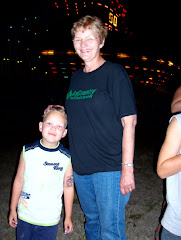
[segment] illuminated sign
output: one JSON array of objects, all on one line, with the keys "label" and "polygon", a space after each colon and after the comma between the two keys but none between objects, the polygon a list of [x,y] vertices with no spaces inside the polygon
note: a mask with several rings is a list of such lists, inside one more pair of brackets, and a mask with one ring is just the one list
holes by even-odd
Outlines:
[{"label": "illuminated sign", "polygon": [[117,16],[113,15],[114,14],[110,12],[109,15],[109,23],[115,26],[116,28],[117,26]]}]

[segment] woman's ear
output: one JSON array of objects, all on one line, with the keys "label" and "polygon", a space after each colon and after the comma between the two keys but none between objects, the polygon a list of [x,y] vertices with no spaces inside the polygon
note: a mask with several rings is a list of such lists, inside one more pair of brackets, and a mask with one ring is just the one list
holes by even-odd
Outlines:
[{"label": "woman's ear", "polygon": [[105,42],[105,37],[100,45],[100,49],[104,46]]},{"label": "woman's ear", "polygon": [[39,122],[39,131],[42,132],[43,124],[43,122]]}]

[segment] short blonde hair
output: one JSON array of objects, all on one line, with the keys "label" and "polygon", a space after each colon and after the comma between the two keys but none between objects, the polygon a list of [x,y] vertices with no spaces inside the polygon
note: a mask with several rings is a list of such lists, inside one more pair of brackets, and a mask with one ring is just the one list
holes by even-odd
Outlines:
[{"label": "short blonde hair", "polygon": [[43,123],[45,121],[49,113],[53,111],[61,113],[64,117],[65,119],[65,123],[64,124],[65,128],[66,128],[68,124],[67,115],[65,111],[62,107],[57,106],[53,106],[51,107],[46,111],[42,117],[43,117]]},{"label": "short blonde hair", "polygon": [[86,15],[78,20],[78,21],[74,23],[72,28],[71,31],[72,38],[74,39],[75,35],[75,33],[77,30],[77,29],[82,27],[82,28],[86,30],[87,29],[95,30],[98,33],[101,44],[105,38],[106,38],[108,34],[108,30],[103,23],[100,18],[99,18],[95,16]]}]

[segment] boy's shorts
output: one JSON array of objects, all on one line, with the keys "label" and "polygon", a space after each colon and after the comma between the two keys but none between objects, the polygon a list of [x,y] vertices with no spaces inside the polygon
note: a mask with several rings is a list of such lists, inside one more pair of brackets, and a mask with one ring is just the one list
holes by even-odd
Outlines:
[{"label": "boy's shorts", "polygon": [[57,230],[58,232],[58,223],[57,225],[49,226],[40,226],[31,224],[23,221],[19,219],[18,218],[17,233],[17,240],[56,240]]}]

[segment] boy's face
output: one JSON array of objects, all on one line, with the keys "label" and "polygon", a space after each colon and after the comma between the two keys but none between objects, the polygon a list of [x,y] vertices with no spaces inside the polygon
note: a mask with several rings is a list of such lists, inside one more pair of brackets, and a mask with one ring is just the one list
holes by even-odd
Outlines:
[{"label": "boy's face", "polygon": [[65,118],[63,114],[55,111],[51,111],[47,116],[44,121],[39,123],[39,129],[42,134],[42,144],[46,147],[52,148],[57,146],[57,145],[61,138],[65,137],[67,133],[67,129],[65,129]]}]

